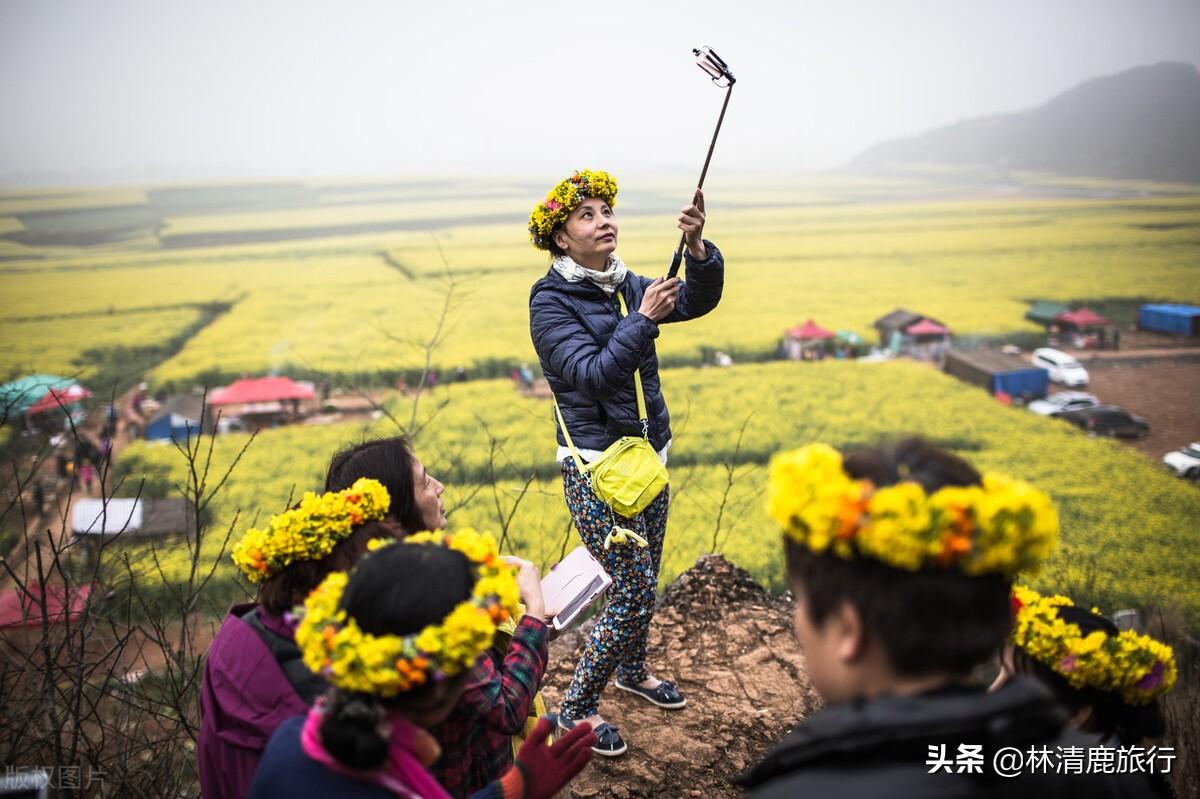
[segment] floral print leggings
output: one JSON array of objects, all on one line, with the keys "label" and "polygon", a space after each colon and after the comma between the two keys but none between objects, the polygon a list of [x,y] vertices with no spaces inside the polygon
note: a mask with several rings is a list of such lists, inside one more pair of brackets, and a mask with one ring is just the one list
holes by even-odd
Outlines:
[{"label": "floral print leggings", "polygon": [[[669,486],[634,520],[616,514],[595,496],[584,476],[579,472],[572,458],[563,461],[563,479],[566,501],[574,523],[587,549],[614,581],[607,591],[607,604],[591,633],[560,708],[561,713],[570,719],[581,719],[597,713],[600,696],[615,670],[623,683],[639,683],[648,678],[645,663],[648,632],[655,606],[657,584],[669,506]],[[604,542],[615,523],[641,534],[649,543],[645,549],[632,541],[604,549]]]}]

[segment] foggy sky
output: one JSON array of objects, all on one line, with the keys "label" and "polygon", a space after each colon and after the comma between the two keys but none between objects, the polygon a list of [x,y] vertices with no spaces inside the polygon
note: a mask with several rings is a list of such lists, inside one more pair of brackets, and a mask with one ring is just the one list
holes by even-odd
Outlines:
[{"label": "foggy sky", "polygon": [[532,177],[536,183],[581,165],[620,171],[699,169],[722,97],[693,62],[690,48],[709,43],[728,61],[739,79],[718,148],[719,169],[782,172],[838,167],[871,144],[970,117],[1031,108],[1084,80],[1166,60],[1200,63],[1200,0],[797,0],[793,2],[570,2],[548,3],[249,0],[145,0],[0,0],[0,186],[323,175],[476,174]]}]

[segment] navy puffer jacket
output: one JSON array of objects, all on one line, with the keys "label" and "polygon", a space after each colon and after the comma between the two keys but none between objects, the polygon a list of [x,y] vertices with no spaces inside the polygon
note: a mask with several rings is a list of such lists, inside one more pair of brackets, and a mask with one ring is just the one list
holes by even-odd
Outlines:
[{"label": "navy puffer jacket", "polygon": [[[641,435],[633,373],[639,367],[648,411],[650,444],[658,451],[671,439],[668,411],[661,391],[654,339],[659,335],[659,325],[701,317],[717,306],[723,290],[723,257],[715,245],[706,241],[708,258],[698,263],[685,253],[686,279],[672,313],[658,324],[638,312],[644,293],[653,280],[630,273],[618,289],[625,299],[629,315],[622,319],[617,296],[610,297],[591,281],[569,282],[552,269],[532,287],[530,298],[530,323],[532,339],[548,384],[556,396],[575,447],[602,451],[624,435]],[[560,446],[566,443],[559,429],[557,436]]]}]

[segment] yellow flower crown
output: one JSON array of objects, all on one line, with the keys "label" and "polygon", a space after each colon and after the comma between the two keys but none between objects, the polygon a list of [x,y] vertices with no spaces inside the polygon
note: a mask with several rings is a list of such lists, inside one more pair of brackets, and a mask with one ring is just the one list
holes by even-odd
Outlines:
[{"label": "yellow flower crown", "polygon": [[869,557],[911,572],[926,567],[955,567],[970,575],[997,573],[1011,577],[1019,571],[1036,568],[1056,546],[1059,526],[1057,512],[1047,496],[1026,483],[996,475],[984,475],[982,486],[946,486],[929,495],[914,481],[877,488],[868,480],[856,480],[844,473],[841,453],[826,444],[814,444],[775,455],[770,464],[768,511],[788,536],[819,554],[830,551],[843,558]]},{"label": "yellow flower crown", "polygon": [[346,690],[389,698],[422,685],[457,675],[471,667],[492,642],[498,625],[515,613],[520,597],[513,569],[499,557],[496,543],[492,535],[464,529],[455,533],[429,532],[414,534],[401,541],[374,540],[369,546],[372,551],[391,545],[428,545],[448,547],[464,554],[472,563],[478,576],[470,598],[457,605],[439,625],[429,625],[413,635],[373,635],[362,631],[354,619],[339,605],[350,576],[344,572],[333,572],[308,596],[295,637],[306,665],[333,685]]},{"label": "yellow flower crown", "polygon": [[339,542],[349,537],[355,527],[367,521],[380,520],[386,516],[390,505],[390,498],[385,487],[373,479],[359,478],[348,489],[318,495],[307,491],[297,507],[272,516],[266,529],[251,528],[234,547],[231,554],[233,560],[252,583],[258,583],[274,575],[293,562],[305,560],[318,560],[328,555]]},{"label": "yellow flower crown", "polygon": [[1013,604],[1016,614],[1012,640],[1013,644],[1066,680],[1072,687],[1119,693],[1128,705],[1144,705],[1171,690],[1177,680],[1177,670],[1172,648],[1150,637],[1131,630],[1123,630],[1113,637],[1100,629],[1084,635],[1078,625],[1064,621],[1059,614],[1059,608],[1073,606],[1071,600],[1062,596],[1043,596],[1028,588],[1018,585],[1013,588]]},{"label": "yellow flower crown", "polygon": [[550,236],[555,227],[566,220],[571,212],[578,208],[585,197],[595,197],[614,207],[618,189],[616,181],[607,172],[590,170],[578,170],[570,177],[558,183],[547,195],[545,199],[534,207],[529,218],[530,238],[536,248],[550,250]]}]

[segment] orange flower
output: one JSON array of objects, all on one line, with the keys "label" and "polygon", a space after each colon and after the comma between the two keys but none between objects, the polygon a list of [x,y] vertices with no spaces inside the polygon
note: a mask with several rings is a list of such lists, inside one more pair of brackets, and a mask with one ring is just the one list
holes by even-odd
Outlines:
[{"label": "orange flower", "polygon": [[865,509],[865,501],[852,499],[847,497],[843,499],[841,506],[838,513],[839,527],[836,534],[839,539],[844,540],[850,539],[858,528],[860,520]]},{"label": "orange flower", "polygon": [[971,548],[971,540],[969,535],[957,535],[951,532],[946,532],[942,538],[942,550],[940,554],[940,559],[943,564],[948,564],[969,552]]}]

